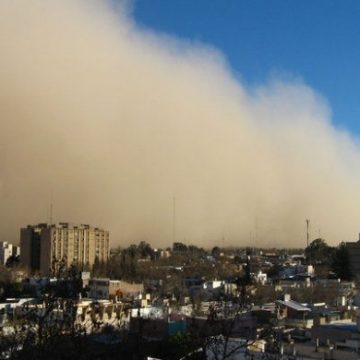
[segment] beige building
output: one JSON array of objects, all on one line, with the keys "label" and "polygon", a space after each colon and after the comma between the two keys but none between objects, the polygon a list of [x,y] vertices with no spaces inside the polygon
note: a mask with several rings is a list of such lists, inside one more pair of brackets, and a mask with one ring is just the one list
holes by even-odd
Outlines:
[{"label": "beige building", "polygon": [[114,296],[123,297],[135,297],[144,292],[144,287],[143,283],[130,283],[120,280],[111,280],[108,278],[94,278],[89,280],[89,297],[97,299],[108,299],[116,297]]},{"label": "beige building", "polygon": [[67,223],[51,224],[47,224],[29,225],[25,228],[21,229],[21,235],[20,240],[22,248],[21,264],[33,271],[39,271],[44,274],[49,274],[54,265],[63,261],[67,268],[74,263],[81,267],[87,266],[90,267],[94,264],[96,258],[101,262],[106,262],[109,257],[109,232],[102,229],[83,224],[78,226]]}]

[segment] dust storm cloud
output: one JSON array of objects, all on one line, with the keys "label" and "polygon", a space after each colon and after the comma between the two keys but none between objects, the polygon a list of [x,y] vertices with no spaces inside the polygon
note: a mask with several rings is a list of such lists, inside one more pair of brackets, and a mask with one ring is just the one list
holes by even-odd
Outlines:
[{"label": "dust storm cloud", "polygon": [[256,88],[247,88],[233,76],[221,53],[211,47],[186,42],[139,28],[124,8],[115,10],[105,1],[37,1],[3,0],[0,4],[0,205],[0,240],[18,241],[19,226],[49,220],[49,204],[54,203],[54,220],[98,225],[110,229],[113,246],[146,240],[155,246],[169,246],[173,240],[173,198],[176,197],[176,240],[206,246],[217,244],[234,245],[299,246],[305,242],[305,218],[311,219],[313,238],[320,232],[331,244],[354,238],[359,229],[360,207],[360,149],[355,139],[331,125],[331,112],[324,99],[301,81],[273,79]]}]

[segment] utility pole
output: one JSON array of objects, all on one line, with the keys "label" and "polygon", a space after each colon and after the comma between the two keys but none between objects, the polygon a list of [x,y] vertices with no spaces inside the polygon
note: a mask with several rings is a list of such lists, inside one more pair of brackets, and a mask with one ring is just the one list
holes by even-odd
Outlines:
[{"label": "utility pole", "polygon": [[[310,239],[310,220],[308,219],[306,219],[307,236],[307,248],[309,247]],[[311,262],[311,251],[309,251],[309,261],[306,257],[306,261],[310,266]]]},{"label": "utility pole", "polygon": [[307,248],[309,245],[310,235],[309,231],[310,227],[310,220],[308,219],[306,219],[307,235]]},{"label": "utility pole", "polygon": [[49,218],[50,226],[52,225],[53,221],[53,205],[54,204],[50,203],[50,214]]},{"label": "utility pole", "polygon": [[172,228],[173,235],[172,233],[173,237],[173,243],[177,242],[176,241],[176,198],[177,197],[173,196],[173,230]]}]

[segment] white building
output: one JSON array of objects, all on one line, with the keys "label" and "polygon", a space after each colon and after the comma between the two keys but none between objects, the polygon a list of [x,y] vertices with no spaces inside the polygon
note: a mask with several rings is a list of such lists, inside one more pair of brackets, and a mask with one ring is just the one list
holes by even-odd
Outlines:
[{"label": "white building", "polygon": [[95,299],[108,299],[112,297],[136,297],[140,294],[144,292],[144,287],[143,283],[128,283],[124,281],[120,280],[111,280],[108,278],[93,278],[89,280],[89,297]]},{"label": "white building", "polygon": [[261,269],[258,273],[253,275],[256,282],[261,284],[264,285],[266,284],[267,280],[267,275],[266,273],[262,273]]},{"label": "white building", "polygon": [[19,246],[15,246],[7,242],[0,242],[0,263],[1,265],[5,265],[8,259],[12,256],[19,256],[20,254],[20,248]]}]

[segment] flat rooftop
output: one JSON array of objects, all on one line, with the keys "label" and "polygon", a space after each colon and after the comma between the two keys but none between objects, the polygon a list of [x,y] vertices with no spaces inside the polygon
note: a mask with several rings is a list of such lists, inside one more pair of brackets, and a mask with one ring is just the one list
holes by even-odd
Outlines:
[{"label": "flat rooftop", "polygon": [[339,330],[343,330],[351,332],[355,332],[358,333],[359,331],[355,322],[350,322],[352,323],[341,323],[323,324],[319,326],[329,329]]}]

